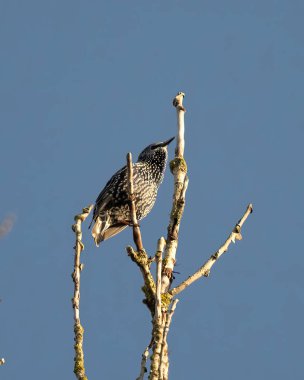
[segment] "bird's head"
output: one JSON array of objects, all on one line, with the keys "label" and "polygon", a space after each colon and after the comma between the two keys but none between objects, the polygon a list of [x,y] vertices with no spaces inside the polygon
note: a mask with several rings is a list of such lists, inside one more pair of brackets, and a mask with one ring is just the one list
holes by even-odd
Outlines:
[{"label": "bird's head", "polygon": [[163,142],[153,143],[148,146],[142,151],[138,157],[138,161],[149,161],[154,159],[158,157],[162,159],[162,156],[165,161],[167,157],[167,146],[173,141],[175,137],[173,137]]}]

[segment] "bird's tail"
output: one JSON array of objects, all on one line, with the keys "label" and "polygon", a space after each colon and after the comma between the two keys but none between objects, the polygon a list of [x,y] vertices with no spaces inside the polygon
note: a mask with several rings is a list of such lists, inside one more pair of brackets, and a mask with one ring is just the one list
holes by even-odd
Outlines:
[{"label": "bird's tail", "polygon": [[[105,239],[103,239],[104,224],[99,216],[95,219],[95,220],[95,222],[92,229],[92,235],[95,243],[97,247],[98,247],[101,241]],[[90,225],[90,227],[94,220],[93,219]]]},{"label": "bird's tail", "polygon": [[129,225],[125,223],[122,223],[110,224],[110,217],[108,216],[104,219],[102,219],[99,215],[95,220],[95,222],[92,229],[92,235],[94,239],[94,241],[97,247],[99,246],[100,242],[101,242],[110,238],[114,236],[123,230]]}]

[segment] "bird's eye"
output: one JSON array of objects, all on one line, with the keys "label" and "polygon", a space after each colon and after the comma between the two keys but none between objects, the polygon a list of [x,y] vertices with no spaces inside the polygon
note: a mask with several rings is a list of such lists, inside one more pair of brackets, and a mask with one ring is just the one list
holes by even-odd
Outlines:
[{"label": "bird's eye", "polygon": [[151,150],[153,150],[157,148],[157,145],[153,144],[152,146],[151,144]]}]

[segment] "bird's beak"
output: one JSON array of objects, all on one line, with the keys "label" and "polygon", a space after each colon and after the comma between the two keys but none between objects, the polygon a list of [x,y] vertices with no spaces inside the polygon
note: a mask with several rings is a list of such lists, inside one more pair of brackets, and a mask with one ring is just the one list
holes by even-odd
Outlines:
[{"label": "bird's beak", "polygon": [[176,137],[174,137],[170,138],[170,139],[166,141],[155,145],[155,149],[157,147],[164,147],[170,144],[175,138]]}]

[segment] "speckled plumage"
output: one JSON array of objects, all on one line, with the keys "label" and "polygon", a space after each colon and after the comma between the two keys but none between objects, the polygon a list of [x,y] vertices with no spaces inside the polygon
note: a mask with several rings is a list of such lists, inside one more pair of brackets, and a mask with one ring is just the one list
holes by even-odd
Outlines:
[{"label": "speckled plumage", "polygon": [[[123,168],[116,172],[108,182],[97,198],[94,211],[92,223],[94,223],[92,230],[92,235],[97,246],[102,241],[112,237],[126,228],[131,219],[129,208],[127,174],[127,169],[125,165]],[[151,211],[156,199],[158,189],[163,179],[166,166],[167,156],[167,146],[174,138],[164,142],[152,144],[145,148],[140,154],[137,162],[133,164],[133,180],[137,220],[141,220]]]}]

